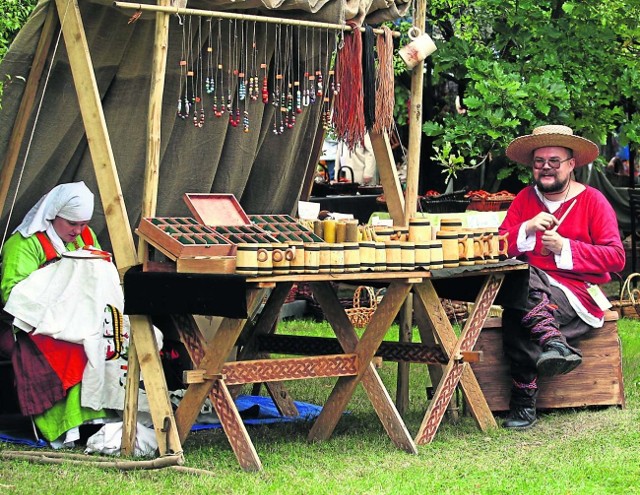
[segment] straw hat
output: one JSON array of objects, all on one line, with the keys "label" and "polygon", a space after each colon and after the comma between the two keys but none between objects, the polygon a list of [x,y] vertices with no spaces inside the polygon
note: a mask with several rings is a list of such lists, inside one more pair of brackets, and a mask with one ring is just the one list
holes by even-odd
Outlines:
[{"label": "straw hat", "polygon": [[566,126],[560,125],[546,125],[535,128],[531,135],[522,136],[515,139],[509,144],[506,150],[506,155],[512,160],[521,164],[530,165],[533,151],[539,148],[546,147],[564,147],[573,150],[573,155],[577,167],[585,165],[596,159],[599,155],[599,149],[597,145],[590,140],[574,135],[572,129]]}]

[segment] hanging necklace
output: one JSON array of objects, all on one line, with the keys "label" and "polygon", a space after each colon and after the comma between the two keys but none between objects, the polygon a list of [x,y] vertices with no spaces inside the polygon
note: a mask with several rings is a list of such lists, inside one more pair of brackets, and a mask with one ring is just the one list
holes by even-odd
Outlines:
[{"label": "hanging necklace", "polygon": [[200,16],[198,19],[198,58],[197,58],[195,75],[193,76],[194,82],[194,103],[193,122],[195,127],[200,128],[204,127],[205,115],[203,97],[203,70],[202,47],[202,19]]},{"label": "hanging necklace", "polygon": [[212,44],[212,19],[208,19],[208,34],[207,57],[207,76],[205,82],[205,89],[207,94],[212,94],[215,88],[214,77],[213,47]]},{"label": "hanging necklace", "polygon": [[[224,79],[221,48],[222,50],[221,37],[221,19],[218,19],[217,28],[216,51],[216,64],[214,87],[213,108],[214,116],[220,118],[224,113],[225,108],[224,101]],[[220,104],[219,106],[218,89],[220,89]]]}]

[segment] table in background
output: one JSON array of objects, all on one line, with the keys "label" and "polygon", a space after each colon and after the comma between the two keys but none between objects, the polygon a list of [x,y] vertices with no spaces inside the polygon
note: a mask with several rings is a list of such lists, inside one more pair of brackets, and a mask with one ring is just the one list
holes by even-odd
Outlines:
[{"label": "table in background", "polygon": [[376,201],[377,195],[335,195],[337,196],[315,197],[310,197],[308,201],[320,204],[320,209],[338,213],[352,214],[360,223],[365,224],[367,223],[372,213],[380,209],[380,205]]}]

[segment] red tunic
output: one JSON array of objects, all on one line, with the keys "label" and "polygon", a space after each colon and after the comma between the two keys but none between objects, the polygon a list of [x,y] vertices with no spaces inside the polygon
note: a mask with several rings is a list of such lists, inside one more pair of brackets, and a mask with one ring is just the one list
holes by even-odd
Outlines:
[{"label": "red tunic", "polygon": [[[614,210],[601,192],[589,186],[575,197],[577,202],[557,231],[562,236],[570,240],[573,270],[558,269],[553,254],[545,256],[541,254],[542,243],[541,238],[543,232],[537,232],[534,251],[520,252],[516,244],[521,225],[542,211],[549,212],[546,206],[540,199],[532,185],[521,191],[514,200],[500,228],[500,234],[508,233],[509,244],[508,251],[510,257],[517,257],[543,270],[574,293],[590,314],[597,318],[602,318],[604,312],[600,309],[587,291],[588,284],[601,284],[610,281],[610,272],[622,271],[625,264],[625,252],[621,240],[616,217]],[[553,213],[559,219],[574,200],[570,199]]]}]

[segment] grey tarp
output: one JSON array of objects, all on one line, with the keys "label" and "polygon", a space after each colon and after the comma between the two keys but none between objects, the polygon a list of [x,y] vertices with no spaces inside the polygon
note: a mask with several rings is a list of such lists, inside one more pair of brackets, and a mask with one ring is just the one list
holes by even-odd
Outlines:
[{"label": "grey tarp", "polygon": [[[188,21],[181,25],[177,16],[171,15],[166,82],[163,99],[161,159],[157,216],[192,216],[181,199],[184,192],[217,192],[234,194],[248,213],[290,213],[294,211],[308,165],[316,159],[310,155],[321,128],[321,105],[309,106],[299,115],[294,128],[279,135],[272,133],[274,106],[256,102],[249,104],[250,132],[244,133],[242,128],[229,126],[227,116],[216,118],[212,115],[210,95],[205,95],[206,119],[203,129],[195,127],[191,121],[178,118],[176,110],[182,83],[179,70],[184,29],[189,40]],[[131,226],[135,228],[140,221],[146,146],[146,128],[155,22],[155,14],[146,11],[137,22],[127,23],[134,11],[115,8],[110,0],[79,0],[80,7],[117,169]],[[56,35],[51,52],[56,54],[50,72],[48,59],[40,89],[46,85],[41,105],[39,94],[35,106],[40,108],[37,120],[32,115],[1,220],[3,233],[10,213],[9,228],[13,229],[36,200],[58,183],[83,180],[97,193],[97,185],[64,44]],[[40,3],[16,39],[0,66],[0,78],[5,82],[0,115],[0,157],[4,157],[47,8],[55,5],[48,0]],[[293,69],[321,64],[326,69],[326,54],[333,49],[334,31],[292,28],[290,35],[294,45],[291,60]],[[273,80],[274,52],[279,53],[282,62],[285,45],[274,43],[275,25],[258,23],[256,29],[258,62],[266,61],[270,69],[269,80]],[[292,11],[269,11],[262,15],[291,17],[339,23],[345,14],[345,1],[311,2],[323,6],[315,13]],[[223,63],[229,63],[228,29],[232,30],[232,45],[239,43],[234,36],[243,24],[222,20]],[[110,247],[102,205],[99,200],[92,224],[105,247]],[[187,7],[213,11],[216,3],[210,0],[192,0]],[[191,18],[191,36],[196,39],[198,18]],[[25,147],[33,128],[33,139],[25,162]],[[21,180],[14,206],[13,199],[19,176]],[[201,42],[206,47],[208,43],[206,33]],[[206,18],[202,18],[202,26],[208,26]],[[282,38],[289,31],[282,27]]]},{"label": "grey tarp", "polygon": [[615,210],[620,230],[626,233],[631,232],[631,217],[628,188],[620,187],[615,187],[608,179],[605,173],[601,170],[590,165],[576,170],[576,178],[581,182],[589,185],[601,191]]}]

